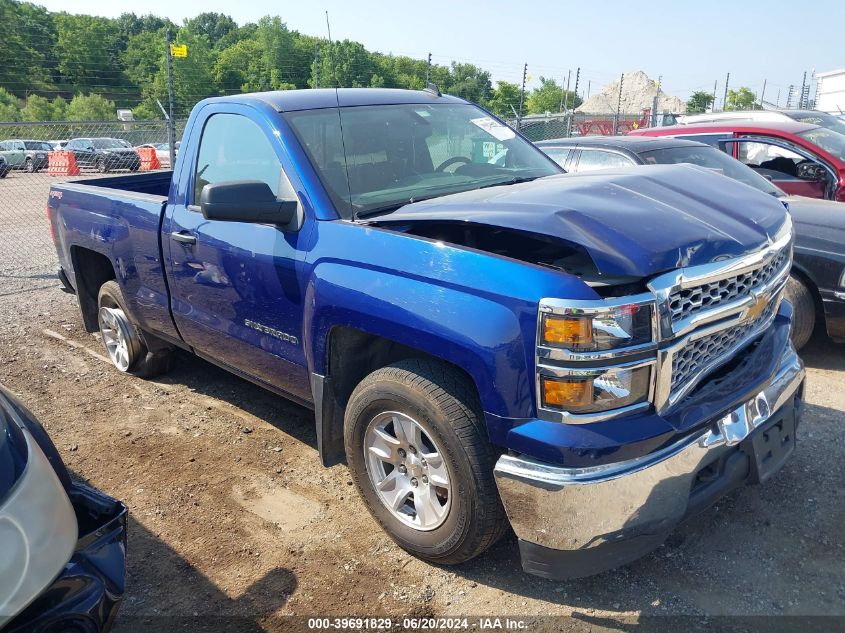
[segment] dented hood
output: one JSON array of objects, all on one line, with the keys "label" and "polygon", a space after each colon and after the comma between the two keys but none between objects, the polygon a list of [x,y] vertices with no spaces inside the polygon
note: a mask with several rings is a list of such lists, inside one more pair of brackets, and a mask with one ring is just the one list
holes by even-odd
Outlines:
[{"label": "dented hood", "polygon": [[647,277],[679,267],[709,263],[739,256],[758,250],[773,239],[786,220],[787,214],[783,205],[775,198],[717,173],[686,165],[670,165],[552,176],[521,184],[499,186],[450,195],[406,205],[376,221],[380,225],[426,221],[475,223],[554,237],[585,248],[601,275]]}]

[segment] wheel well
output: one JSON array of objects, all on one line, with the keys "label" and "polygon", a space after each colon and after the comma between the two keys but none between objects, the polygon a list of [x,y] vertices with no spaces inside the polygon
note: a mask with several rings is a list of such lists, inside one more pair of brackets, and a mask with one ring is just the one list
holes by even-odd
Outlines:
[{"label": "wheel well", "polygon": [[399,343],[389,339],[346,326],[339,326],[332,329],[329,335],[327,369],[322,391],[322,403],[318,403],[316,409],[320,450],[323,463],[328,466],[342,461],[344,457],[343,430],[345,408],[354,389],[366,376],[376,370],[401,360],[412,358],[425,359],[449,366],[465,377],[477,394],[477,387],[471,377],[463,368],[422,350]]},{"label": "wheel well", "polygon": [[76,290],[84,325],[88,332],[95,332],[98,328],[97,317],[99,288],[107,281],[116,279],[115,271],[111,262],[106,256],[91,250],[79,247],[71,247],[71,255],[75,276]]}]

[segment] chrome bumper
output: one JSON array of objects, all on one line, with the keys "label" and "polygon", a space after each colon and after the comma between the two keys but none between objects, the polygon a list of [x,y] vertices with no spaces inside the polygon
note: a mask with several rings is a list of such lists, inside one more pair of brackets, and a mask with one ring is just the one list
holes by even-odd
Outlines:
[{"label": "chrome bumper", "polygon": [[[526,571],[554,578],[585,576],[630,562],[658,546],[688,511],[692,486],[699,471],[728,453],[737,449],[737,445],[786,406],[791,407],[805,376],[803,364],[790,345],[773,380],[752,399],[711,424],[707,430],[646,456],[623,462],[591,468],[565,468],[526,458],[503,455],[495,466],[496,481],[510,522],[519,539]],[[572,570],[546,569],[551,563],[540,561],[556,551],[561,555],[556,562],[566,566],[568,560],[574,561]],[[526,561],[527,556],[539,559]]]}]

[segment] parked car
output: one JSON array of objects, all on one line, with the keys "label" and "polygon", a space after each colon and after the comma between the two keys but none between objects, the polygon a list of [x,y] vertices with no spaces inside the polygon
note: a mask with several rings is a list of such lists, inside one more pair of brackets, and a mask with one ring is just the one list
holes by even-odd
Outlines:
[{"label": "parked car", "polygon": [[753,168],[789,194],[841,201],[845,201],[845,135],[817,125],[794,122],[757,123],[752,121],[729,123],[711,123],[642,129],[629,133],[633,135],[654,136],[670,136],[703,142],[722,148],[740,161]]},{"label": "parked car", "polygon": [[11,170],[11,168],[6,160],[4,156],[0,155],[0,178],[5,178]]},{"label": "parked car", "polygon": [[52,148],[47,142],[43,141],[14,139],[12,140],[0,141],[0,155],[3,155],[12,169],[20,169],[29,172],[37,172],[48,165],[48,155]]},{"label": "parked car", "polygon": [[367,509],[401,547],[439,565],[463,562],[488,549],[511,525],[518,536],[524,570],[550,578],[584,576],[627,563],[659,545],[682,518],[705,507],[737,484],[769,480],[793,453],[805,371],[788,338],[793,308],[781,299],[792,261],[792,223],[784,206],[772,196],[693,166],[656,166],[648,170],[570,176],[523,137],[476,106],[435,90],[325,89],[221,97],[202,101],[192,111],[175,170],[52,185],[47,202],[64,284],[77,297],[86,330],[99,332],[115,368],[147,377],[167,370],[172,348],[183,348],[314,410],[318,453],[325,465],[345,460]]},{"label": "parked car", "polygon": [[104,632],[111,627],[124,593],[127,509],[124,505],[86,484],[72,480],[57,450],[36,418],[9,392],[0,385],[0,541],[2,548],[0,560],[0,628],[6,633],[28,633],[53,631]]},{"label": "parked car", "polygon": [[549,140],[535,144],[568,171],[578,173],[602,168],[641,165],[689,163],[716,171],[782,200],[788,206],[795,225],[795,253],[793,267],[785,292],[796,313],[792,331],[792,340],[798,350],[809,340],[818,319],[822,323],[829,336],[837,342],[845,342],[845,204],[789,195],[752,169],[713,147],[702,143],[669,137],[616,136]]},{"label": "parked car", "polygon": [[845,135],[845,121],[839,116],[815,110],[800,110],[784,109],[777,110],[733,111],[682,115],[677,118],[677,123],[682,125],[708,123],[726,123],[742,121],[752,121],[760,123],[779,122],[788,122],[795,121],[800,123],[815,124],[832,130]]},{"label": "parked car", "polygon": [[[149,143],[138,146],[140,148],[148,147],[155,149],[157,158],[160,164],[164,168],[170,168],[170,154],[169,150],[170,146],[169,143]],[[175,145],[175,154],[178,155],[179,143],[178,141]]]},{"label": "parked car", "polygon": [[63,150],[66,146],[69,141],[67,139],[63,140],[54,140],[48,141],[52,147],[54,151]]},{"label": "parked car", "polygon": [[80,167],[97,169],[98,173],[126,169],[134,172],[140,168],[140,158],[136,151],[131,147],[129,143],[121,139],[109,138],[76,138],[69,141],[65,148],[68,151],[73,152],[77,163]]}]

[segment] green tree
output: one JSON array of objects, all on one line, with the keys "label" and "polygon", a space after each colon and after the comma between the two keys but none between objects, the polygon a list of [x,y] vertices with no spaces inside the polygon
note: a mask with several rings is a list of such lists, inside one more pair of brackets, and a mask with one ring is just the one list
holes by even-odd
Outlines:
[{"label": "green tree", "polygon": [[0,85],[0,121],[19,121],[21,118],[21,109],[17,98]]},{"label": "green tree", "polygon": [[205,36],[212,47],[216,47],[217,43],[232,32],[238,29],[237,23],[230,17],[221,13],[211,12],[204,12],[192,18],[185,20],[185,27],[187,31],[196,35]]},{"label": "green tree", "polygon": [[449,72],[450,77],[447,86],[440,86],[442,91],[447,91],[451,94],[477,103],[485,103],[492,93],[491,73],[472,64],[452,62]]},{"label": "green tree", "polygon": [[349,40],[345,40],[332,43],[325,42],[321,48],[319,72],[321,86],[354,87],[369,87],[372,77],[378,70],[374,60],[366,49],[361,43]]},{"label": "green tree", "polygon": [[0,0],[0,60],[0,86],[21,97],[28,91],[52,88],[52,71],[55,67],[55,62],[52,57],[55,35],[52,15],[43,8],[29,4],[24,4],[10,0]]},{"label": "green tree", "polygon": [[725,110],[749,110],[754,108],[756,103],[756,95],[748,87],[741,87],[737,90],[728,90],[727,95],[727,102],[725,105]]},{"label": "green tree", "polygon": [[487,101],[486,106],[493,113],[503,118],[513,117],[514,111],[519,108],[520,92],[520,87],[516,84],[502,81],[498,81],[496,87],[493,91],[492,97]]},{"label": "green tree", "polygon": [[695,91],[690,97],[686,105],[686,111],[689,113],[701,113],[706,112],[707,108],[714,102],[714,98],[712,94],[705,91]]},{"label": "green tree", "polygon": [[121,85],[123,78],[119,61],[120,48],[118,44],[121,38],[116,23],[109,19],[85,15],[72,15],[65,13],[55,14],[57,33],[56,50],[57,64],[63,82],[83,91],[99,90],[104,87]]},{"label": "green tree", "polygon": [[540,76],[540,86],[532,90],[528,96],[526,102],[528,112],[532,114],[542,114],[548,112],[559,112],[564,109],[574,109],[581,105],[582,101],[574,92],[565,90],[553,79],[547,78]]},{"label": "green tree", "polygon": [[67,103],[63,98],[57,97],[51,101],[44,97],[36,95],[30,95],[27,99],[25,105],[21,111],[22,121],[60,121],[65,120]]},{"label": "green tree", "polygon": [[79,93],[68,103],[65,112],[66,120],[87,121],[116,120],[116,107],[115,103],[97,94],[84,95]]}]

